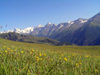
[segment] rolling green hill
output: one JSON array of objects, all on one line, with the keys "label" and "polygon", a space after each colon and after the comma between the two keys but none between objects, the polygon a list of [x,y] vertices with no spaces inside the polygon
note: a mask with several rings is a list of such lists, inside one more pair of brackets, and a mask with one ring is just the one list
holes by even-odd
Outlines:
[{"label": "rolling green hill", "polygon": [[100,46],[79,46],[73,45],[61,46],[57,46],[45,44],[41,44],[33,43],[27,43],[21,42],[13,41],[2,39],[0,39],[0,46],[6,46],[11,47],[24,48],[33,48],[37,50],[42,50],[55,51],[59,51],[57,52],[61,51],[59,52],[65,52],[66,55],[67,52],[72,54],[73,53],[77,53],[78,55],[83,54],[84,55],[85,54],[86,55],[99,56],[100,50]]},{"label": "rolling green hill", "polygon": [[24,35],[16,33],[12,32],[14,33],[11,32],[10,33],[6,33],[0,34],[0,37],[6,39],[10,40],[24,42],[33,43],[37,43],[46,44],[57,45],[61,45],[63,44],[58,41],[47,38],[43,37],[36,37],[29,35]]}]

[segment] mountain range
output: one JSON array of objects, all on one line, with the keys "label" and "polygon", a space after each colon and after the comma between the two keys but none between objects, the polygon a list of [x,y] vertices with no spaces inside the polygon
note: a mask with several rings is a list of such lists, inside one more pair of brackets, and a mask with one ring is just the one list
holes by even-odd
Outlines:
[{"label": "mountain range", "polygon": [[44,26],[41,25],[41,24],[36,27],[30,27],[23,29],[15,29],[11,31],[5,32],[0,32],[3,33],[13,32],[21,34],[30,35],[38,37],[45,37],[60,41],[60,42],[65,43],[67,42],[68,43],[79,45],[100,45],[100,13],[97,14],[91,18],[90,19],[86,19],[80,18],[74,21],[69,21],[64,23],[56,24],[58,25],[50,23],[49,23]]}]

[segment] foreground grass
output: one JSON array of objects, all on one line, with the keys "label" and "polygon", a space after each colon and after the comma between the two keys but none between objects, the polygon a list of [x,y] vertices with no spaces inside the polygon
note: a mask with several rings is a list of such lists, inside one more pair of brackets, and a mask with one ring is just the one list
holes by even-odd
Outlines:
[{"label": "foreground grass", "polygon": [[42,44],[32,44],[24,43],[9,41],[1,39],[0,40],[0,75],[100,75],[100,46],[85,46],[81,47],[77,46],[53,46]]}]

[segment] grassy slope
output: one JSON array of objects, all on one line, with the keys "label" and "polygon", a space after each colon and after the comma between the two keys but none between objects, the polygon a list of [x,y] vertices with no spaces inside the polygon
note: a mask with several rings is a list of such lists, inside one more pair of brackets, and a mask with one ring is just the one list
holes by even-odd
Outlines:
[{"label": "grassy slope", "polygon": [[99,58],[100,54],[100,46],[69,46],[71,45],[65,46],[55,46],[44,44],[35,44],[25,43],[12,41],[1,39],[0,40],[0,46],[3,45],[10,47],[14,47],[23,48],[32,48],[38,50],[44,50],[53,51],[62,52],[66,54],[67,53],[76,53],[80,55],[88,55],[86,54],[93,56],[98,56]]},{"label": "grassy slope", "polygon": [[0,34],[0,38],[7,39],[9,40],[22,42],[31,43],[43,44],[56,45],[61,45],[63,44],[58,41],[51,39],[43,37],[36,37],[29,35],[24,35],[12,32],[8,33],[6,33]]},{"label": "grassy slope", "polygon": [[43,44],[33,44],[27,43],[17,42],[1,39],[0,40],[0,47],[1,51],[0,52],[0,75],[34,75],[32,74],[39,75],[100,75],[100,46],[54,46]]}]

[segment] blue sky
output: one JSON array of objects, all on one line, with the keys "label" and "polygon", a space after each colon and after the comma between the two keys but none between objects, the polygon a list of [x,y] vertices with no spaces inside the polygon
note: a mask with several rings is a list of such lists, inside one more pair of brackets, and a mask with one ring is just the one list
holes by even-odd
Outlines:
[{"label": "blue sky", "polygon": [[43,24],[44,25],[49,22],[55,23],[57,24],[62,22],[66,22],[70,20],[74,20],[78,18],[89,18],[93,16],[99,12],[100,12],[100,0],[0,0],[0,27],[3,26],[3,27],[0,31],[5,30],[7,30],[15,28],[23,28],[31,26],[35,26],[39,24]]}]

